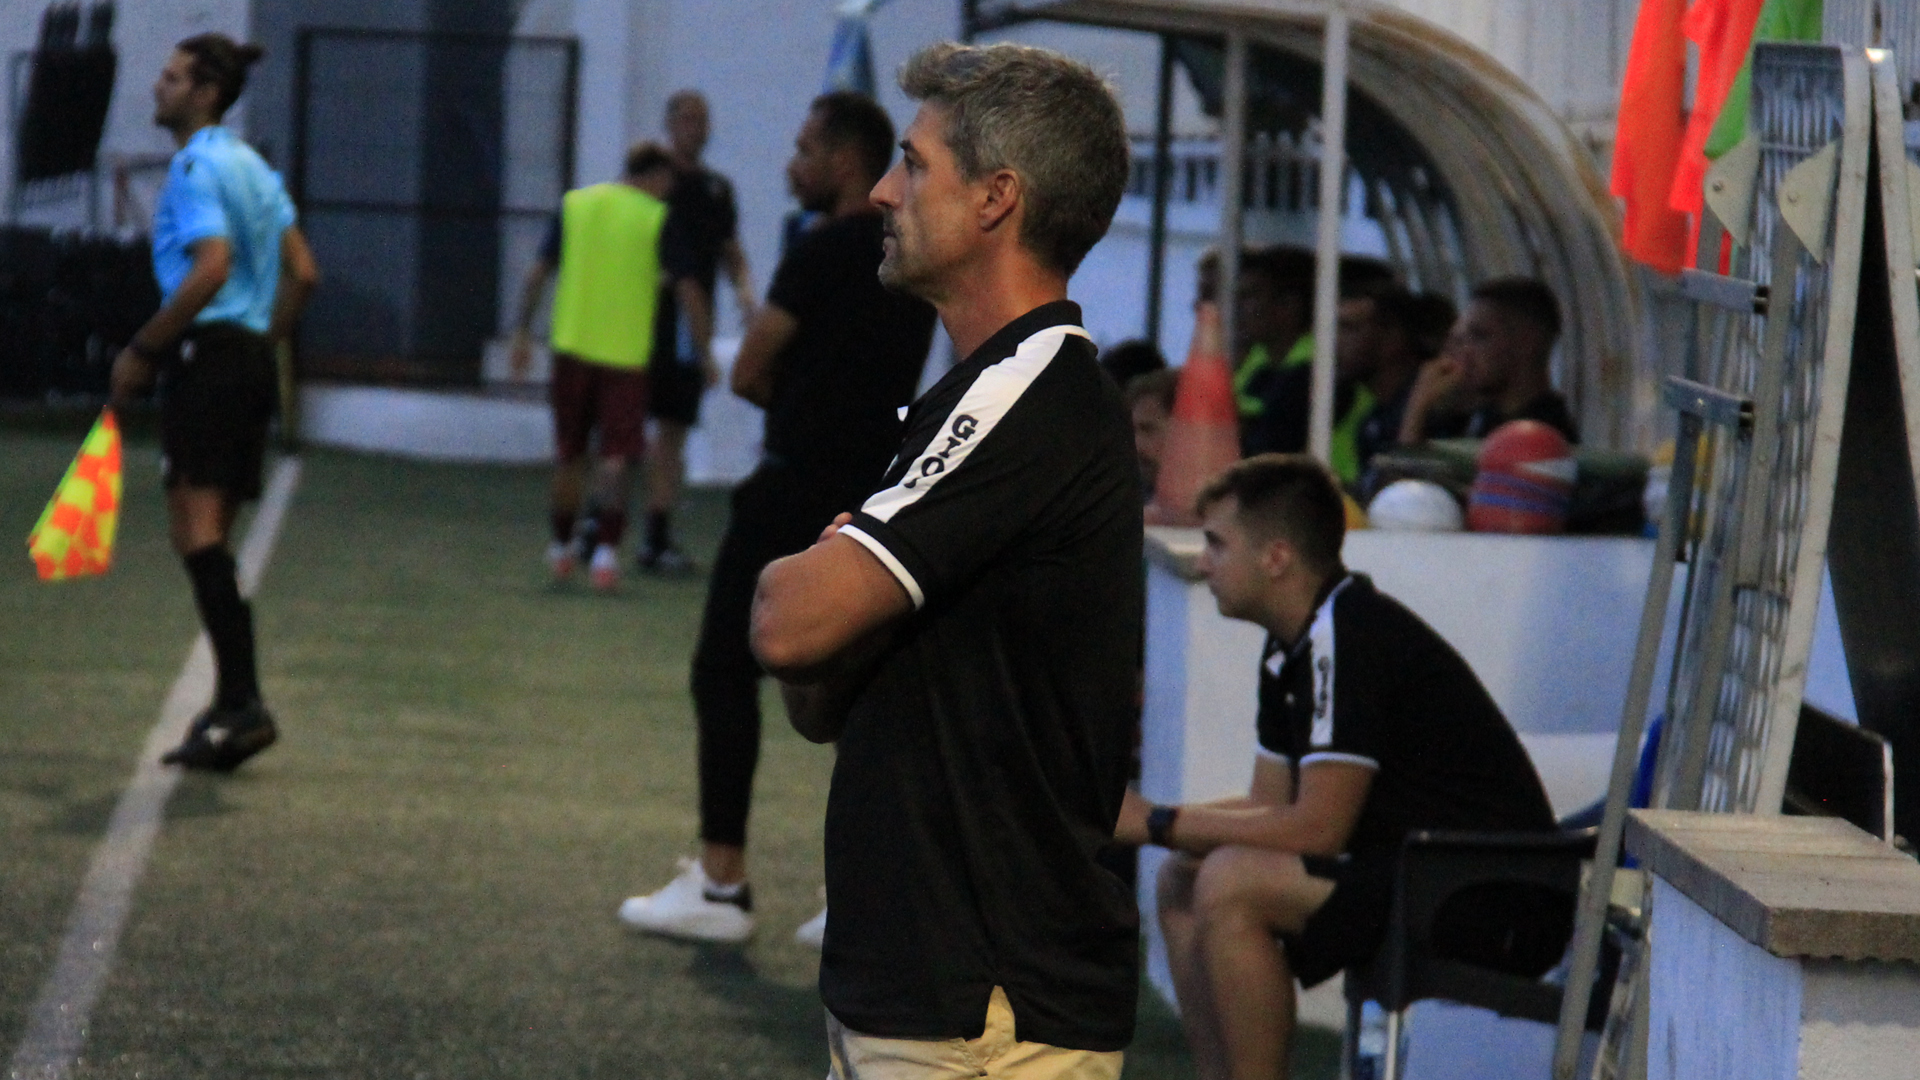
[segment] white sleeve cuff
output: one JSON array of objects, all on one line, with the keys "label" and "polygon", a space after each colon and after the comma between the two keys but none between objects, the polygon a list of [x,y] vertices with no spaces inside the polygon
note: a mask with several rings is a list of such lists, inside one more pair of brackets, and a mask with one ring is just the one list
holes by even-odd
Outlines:
[{"label": "white sleeve cuff", "polygon": [[925,600],[924,593],[914,577],[888,548],[871,535],[852,525],[845,525],[839,531],[839,535],[845,536],[859,543],[873,554],[896,579],[908,594],[915,610],[923,608]]},{"label": "white sleeve cuff", "polygon": [[1256,753],[1260,756],[1284,763],[1290,763],[1292,759],[1289,755],[1283,754],[1269,749],[1264,746],[1256,746]]}]

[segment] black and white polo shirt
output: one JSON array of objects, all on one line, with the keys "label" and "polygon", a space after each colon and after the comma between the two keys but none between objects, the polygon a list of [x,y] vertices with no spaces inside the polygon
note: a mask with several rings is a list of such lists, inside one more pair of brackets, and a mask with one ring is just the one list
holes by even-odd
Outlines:
[{"label": "black and white polo shirt", "polygon": [[909,408],[902,450],[844,534],[865,545],[900,582],[916,609],[852,710],[840,743],[827,814],[826,869],[830,913],[820,978],[825,1004],[850,1030],[885,1037],[977,1038],[993,986],[1006,988],[1021,1039],[1096,1051],[1120,1050],[1131,1038],[1137,982],[1137,919],[1131,890],[1094,860],[1111,834],[1129,772],[1135,723],[1134,688],[1143,615],[1141,495],[1128,417],[1070,302],[1038,308],[1004,327]]},{"label": "black and white polo shirt", "polygon": [[1307,632],[1289,648],[1270,637],[1263,660],[1259,691],[1258,733],[1260,752],[1286,760],[1297,769],[1322,761],[1344,761],[1375,769],[1375,775],[1347,848],[1350,853],[1396,847],[1414,829],[1546,830],[1556,827],[1550,805],[1525,749],[1471,668],[1443,638],[1401,603],[1377,591],[1365,575],[1350,574],[1338,579],[1318,607]]}]

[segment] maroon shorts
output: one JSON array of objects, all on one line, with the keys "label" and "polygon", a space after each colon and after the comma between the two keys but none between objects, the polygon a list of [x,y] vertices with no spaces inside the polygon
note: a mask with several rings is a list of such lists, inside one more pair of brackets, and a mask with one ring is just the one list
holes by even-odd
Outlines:
[{"label": "maroon shorts", "polygon": [[588,452],[590,433],[597,429],[600,435],[598,454],[601,458],[638,457],[645,448],[644,425],[647,411],[648,379],[645,369],[625,369],[587,362],[571,355],[558,353],[554,355],[550,397],[553,410],[557,456],[561,463],[576,461]]}]

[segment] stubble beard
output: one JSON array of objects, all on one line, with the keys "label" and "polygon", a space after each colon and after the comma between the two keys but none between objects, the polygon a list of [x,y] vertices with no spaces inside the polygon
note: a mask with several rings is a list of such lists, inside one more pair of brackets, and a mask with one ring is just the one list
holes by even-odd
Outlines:
[{"label": "stubble beard", "polygon": [[879,281],[890,290],[912,296],[935,306],[940,306],[953,269],[924,242],[920,248],[911,248],[905,237],[896,227],[896,215],[891,211],[885,211],[883,217],[886,238],[893,240],[890,250],[883,244],[883,257],[879,271]]},{"label": "stubble beard", "polygon": [[885,254],[878,268],[877,274],[879,282],[884,286],[895,291],[905,291],[906,284],[904,278],[899,269],[896,257],[891,254]]},{"label": "stubble beard", "polygon": [[882,285],[890,290],[926,299],[924,293],[916,287],[915,278],[906,262],[902,242],[898,234],[894,233],[890,238],[894,241],[890,252],[883,245],[883,257],[877,272],[878,279]]}]

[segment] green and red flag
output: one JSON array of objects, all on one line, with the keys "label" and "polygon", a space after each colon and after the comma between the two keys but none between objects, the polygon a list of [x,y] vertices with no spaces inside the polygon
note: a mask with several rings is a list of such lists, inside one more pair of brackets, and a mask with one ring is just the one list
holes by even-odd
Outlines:
[{"label": "green and red flag", "polygon": [[[1711,162],[1736,146],[1747,134],[1753,44],[1761,40],[1816,41],[1822,37],[1824,0],[1698,0],[1686,16],[1686,35],[1700,47],[1700,61],[1693,109],[1670,197],[1670,206],[1694,215],[1694,235],[1697,239],[1705,175]],[[1697,253],[1697,243],[1689,242],[1687,251],[1690,264]]]},{"label": "green and red flag", "polygon": [[[1752,35],[1752,41],[1820,41],[1824,32],[1824,0],[1765,0]],[[1752,47],[1738,73],[1715,120],[1705,146],[1706,157],[1715,160],[1736,146],[1746,135],[1751,92]]]},{"label": "green and red flag", "polygon": [[1710,162],[1705,149],[1715,121],[1747,59],[1763,0],[1696,0],[1686,15],[1683,25],[1686,37],[1697,45],[1699,57],[1693,105],[1669,196],[1672,209],[1697,216],[1704,206],[1703,183]]}]

